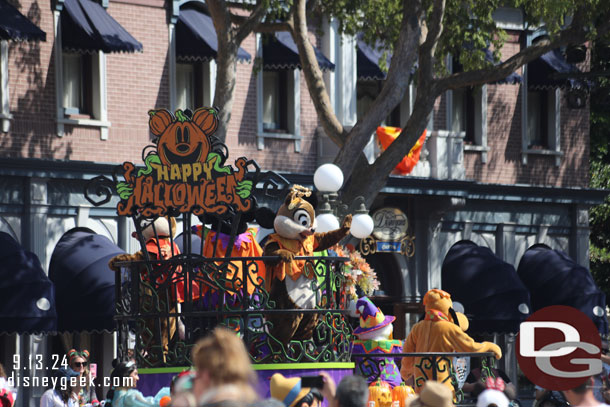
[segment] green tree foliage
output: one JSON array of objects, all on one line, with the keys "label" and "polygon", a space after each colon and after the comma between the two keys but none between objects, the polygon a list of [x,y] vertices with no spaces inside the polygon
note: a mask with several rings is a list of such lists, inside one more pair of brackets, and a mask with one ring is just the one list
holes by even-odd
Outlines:
[{"label": "green tree foliage", "polygon": [[[448,90],[491,83],[502,79],[519,68],[553,49],[594,40],[610,32],[610,2],[606,0],[324,0],[293,0],[294,22],[290,29],[297,44],[307,84],[319,118],[326,134],[341,148],[334,162],[341,167],[348,181],[343,190],[342,199],[347,202],[357,195],[365,196],[369,204],[383,187],[391,171],[411,148],[425,128],[436,99]],[[319,68],[308,43],[304,20],[316,12],[320,15],[335,17],[342,33],[359,36],[370,45],[392,53],[392,61],[389,67],[386,80],[376,100],[350,131],[343,128],[330,108]],[[408,86],[409,73],[417,62],[417,72],[414,79],[417,87],[413,111],[400,136],[372,164],[368,163],[361,153],[375,128],[400,102]],[[493,14],[500,6],[520,10],[523,17],[525,32],[543,31],[546,35],[509,58],[505,56],[500,60],[501,49],[507,37],[506,31],[496,25]],[[443,65],[449,55],[456,57],[464,69],[460,72],[450,73]],[[487,61],[484,54],[487,48],[494,50],[495,61]],[[386,59],[381,56],[381,66]]]},{"label": "green tree foliage", "polygon": [[[591,117],[590,126],[591,147],[590,156],[591,161],[590,174],[590,186],[594,188],[610,189],[610,83],[609,76],[599,77],[591,97]],[[590,267],[597,284],[606,294],[607,299],[610,299],[610,198],[607,197],[604,204],[591,208],[590,215],[591,236],[590,241]],[[592,71],[610,71],[610,43],[603,41],[597,43],[594,49]]]}]

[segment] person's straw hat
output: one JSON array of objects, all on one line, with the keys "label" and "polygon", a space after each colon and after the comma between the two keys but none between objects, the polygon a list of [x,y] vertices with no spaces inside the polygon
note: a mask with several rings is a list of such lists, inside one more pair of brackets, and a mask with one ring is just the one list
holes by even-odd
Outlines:
[{"label": "person's straw hat", "polygon": [[299,377],[287,378],[280,373],[276,373],[271,377],[270,390],[271,397],[281,401],[287,407],[292,407],[300,400],[308,394],[312,390],[309,388],[301,388],[301,380]]},{"label": "person's straw hat", "polygon": [[453,393],[448,387],[436,381],[427,381],[424,386],[421,392],[418,396],[408,399],[407,403],[407,407],[453,407]]}]

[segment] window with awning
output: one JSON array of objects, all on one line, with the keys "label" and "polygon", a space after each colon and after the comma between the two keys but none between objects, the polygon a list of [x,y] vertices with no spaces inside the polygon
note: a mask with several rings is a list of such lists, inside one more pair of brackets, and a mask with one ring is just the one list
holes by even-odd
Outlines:
[{"label": "window with awning", "polygon": [[581,72],[574,64],[568,63],[559,48],[544,54],[527,65],[527,114],[525,132],[525,143],[529,152],[550,151],[555,153],[559,157],[561,125],[561,90],[573,91],[577,89],[583,91],[588,89],[588,82],[571,77],[570,74],[577,74]]},{"label": "window with awning", "polygon": [[[217,57],[218,47],[218,42],[212,19],[202,11],[195,8],[182,8],[178,17],[178,21],[176,24],[176,58],[180,61],[209,61],[213,60]],[[246,51],[240,47],[237,54],[237,58],[239,62],[251,62],[252,56]]]},{"label": "window with awning", "polygon": [[142,51],[142,44],[138,41],[113,18],[108,13],[101,5],[92,0],[64,0],[64,9],[61,14],[62,49],[75,52],[88,53],[99,51],[106,53],[119,52],[131,52]]},{"label": "window with awning", "polygon": [[0,132],[9,132],[11,118],[8,80],[8,41],[46,41],[46,33],[5,0],[0,0]]},{"label": "window with awning", "polygon": [[56,10],[60,12],[58,22],[56,19],[60,34],[55,39],[55,49],[63,51],[56,59],[57,68],[56,72],[57,112],[58,134],[63,134],[63,124],[101,127],[101,139],[108,138],[108,126],[106,104],[106,68],[105,53],[130,53],[142,51],[143,46],[95,0],[59,0],[56,5]]},{"label": "window with awning", "polygon": [[0,40],[27,41],[37,40],[46,41],[46,33],[37,26],[5,0],[0,0]]},{"label": "window with awning", "polygon": [[[300,71],[302,67],[297,46],[289,32],[278,32],[272,35],[258,35],[259,50],[258,55],[262,60],[262,72],[258,74],[257,85],[257,103],[262,107],[258,109],[258,149],[264,149],[264,138],[274,138],[295,140],[295,151],[300,151]],[[315,56],[322,71],[334,71],[335,66],[318,48],[314,47]]]}]

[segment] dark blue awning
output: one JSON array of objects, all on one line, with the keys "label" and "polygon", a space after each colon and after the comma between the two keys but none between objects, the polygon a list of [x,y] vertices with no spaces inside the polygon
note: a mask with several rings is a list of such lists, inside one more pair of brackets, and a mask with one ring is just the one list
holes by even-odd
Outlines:
[{"label": "dark blue awning", "polygon": [[119,52],[129,52],[142,51],[142,45],[113,18],[109,15],[103,7],[93,0],[65,0],[64,9],[61,14],[62,45],[64,49],[79,52],[91,52],[102,51],[106,53]]},{"label": "dark blue awning", "polygon": [[[370,46],[361,40],[357,40],[357,78],[360,80],[386,80],[386,73],[379,67],[379,62],[383,55],[384,51],[379,47],[374,47]],[[386,66],[389,68],[391,60],[391,53],[388,51],[386,55]]]},{"label": "dark blue awning", "polygon": [[[518,84],[522,82],[522,76],[515,72],[513,72],[505,78],[491,83],[494,84]],[[490,63],[494,64],[496,63],[494,58],[493,53],[488,47],[484,49],[485,56],[485,60]],[[463,69],[462,65],[459,63],[457,58],[454,58],[453,67],[453,72],[461,72]],[[468,49],[468,47],[465,48]]]},{"label": "dark blue awning", "polygon": [[85,228],[74,228],[65,233],[58,242],[53,252],[49,268],[49,277],[54,282],[57,298],[58,330],[62,332],[69,331],[110,331],[116,329],[113,318],[115,314],[115,273],[108,267],[108,263],[111,258],[125,252],[106,237]]},{"label": "dark blue awning", "polygon": [[513,266],[498,258],[489,248],[479,246],[468,240],[463,240],[454,244],[447,253],[442,266],[442,288],[451,294],[452,300],[463,304],[470,321],[470,332],[486,333],[501,332],[518,332],[519,324],[525,320],[528,314],[530,306],[529,293],[519,278]]},{"label": "dark blue awning", "polygon": [[540,89],[544,90],[558,88],[588,88],[588,84],[586,81],[568,78],[564,79],[552,79],[552,75],[557,73],[561,74],[578,73],[582,72],[576,66],[567,62],[558,48],[543,55],[537,59],[529,63],[527,72],[528,82],[528,88],[533,89]]},{"label": "dark blue awning", "polygon": [[0,40],[9,40],[22,41],[39,40],[46,41],[46,33],[34,24],[24,16],[14,7],[5,0],[0,0]]},{"label": "dark blue awning", "polygon": [[[211,18],[201,11],[194,9],[181,9],[176,27],[176,56],[178,60],[201,61],[207,61],[215,59],[217,56],[218,46],[217,35]],[[251,61],[251,55],[240,47],[237,54],[238,61],[247,62]]]},{"label": "dark blue awning", "polygon": [[589,270],[578,264],[562,251],[554,250],[543,244],[536,244],[528,249],[521,259],[517,269],[519,276],[529,290],[533,307],[532,312],[551,305],[561,305],[570,306],[578,309],[589,317],[595,324],[601,334],[606,334],[608,330],[608,323],[605,315],[606,303],[605,295],[597,287]]},{"label": "dark blue awning", "polygon": [[[292,38],[291,34],[287,32],[278,32],[273,36],[267,36],[263,42],[263,70],[272,70],[301,69],[301,65],[297,46]],[[319,65],[321,70],[327,70],[334,71],[335,65],[323,55],[319,48],[313,47]]]},{"label": "dark blue awning", "polygon": [[57,328],[57,319],[54,288],[52,283],[46,275],[36,255],[23,249],[23,247],[8,234],[0,231],[0,333],[16,333],[23,334],[56,332]]}]

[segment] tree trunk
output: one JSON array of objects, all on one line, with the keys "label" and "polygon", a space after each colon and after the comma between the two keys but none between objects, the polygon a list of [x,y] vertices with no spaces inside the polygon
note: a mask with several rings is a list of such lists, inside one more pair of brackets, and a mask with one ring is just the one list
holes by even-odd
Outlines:
[{"label": "tree trunk", "polygon": [[227,130],[230,119],[233,106],[236,80],[236,74],[237,52],[238,47],[230,44],[225,45],[226,48],[223,51],[219,41],[219,50],[216,60],[217,66],[216,87],[213,105],[219,110],[218,116],[219,120],[219,126],[214,135],[219,138],[223,143],[226,142]]},{"label": "tree trunk", "polygon": [[369,141],[371,136],[382,121],[401,101],[408,87],[410,80],[410,72],[416,59],[420,37],[423,15],[423,8],[420,0],[405,0],[403,6],[403,17],[399,39],[396,45],[386,80],[380,93],[369,110],[362,119],[358,121],[356,125],[349,134],[346,141],[335,159],[335,163],[341,168],[347,178],[354,172],[357,161],[353,158],[360,156],[364,148]]}]

